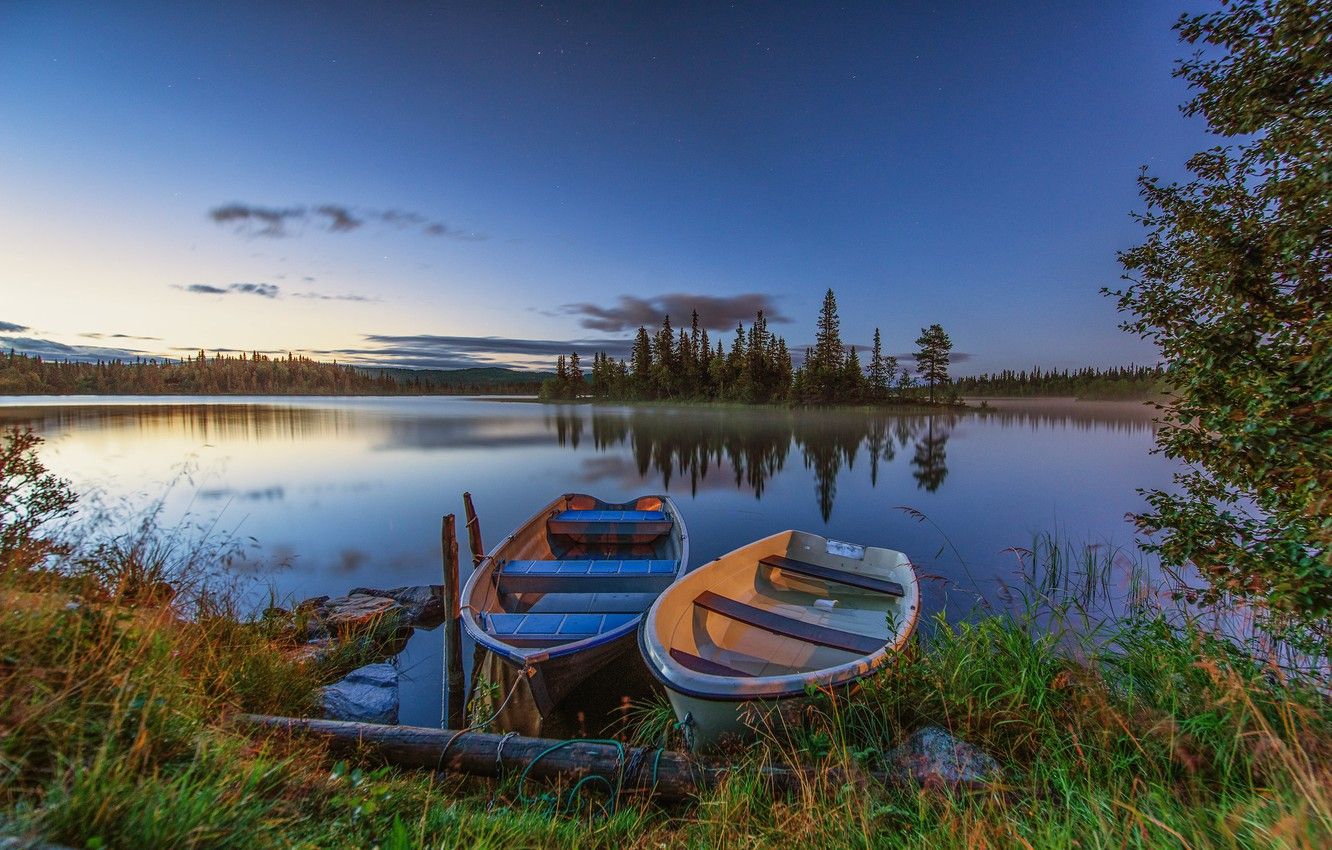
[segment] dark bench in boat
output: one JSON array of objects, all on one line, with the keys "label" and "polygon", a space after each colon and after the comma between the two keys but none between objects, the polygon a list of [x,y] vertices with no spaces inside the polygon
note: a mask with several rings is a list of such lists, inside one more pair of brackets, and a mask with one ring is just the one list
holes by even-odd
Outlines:
[{"label": "dark bench in boat", "polygon": [[581,542],[605,542],[642,543],[654,540],[671,530],[673,522],[663,511],[615,510],[567,510],[556,514],[548,520],[547,527],[550,534],[563,535]]},{"label": "dark bench in boat", "polygon": [[899,583],[779,556],[774,555],[761,558],[760,564],[795,574],[829,581],[857,588],[899,597],[905,597],[905,588]]},{"label": "dark bench in boat", "polygon": [[545,647],[578,641],[604,633],[637,619],[641,615],[622,613],[531,613],[525,614],[490,613],[482,615],[482,623],[487,632],[516,647]]},{"label": "dark bench in boat", "polygon": [[500,593],[661,593],[673,582],[678,565],[674,560],[582,560],[513,560],[503,564],[497,572],[497,585]]},{"label": "dark bench in boat", "polygon": [[776,634],[797,639],[805,642],[865,655],[879,651],[887,644],[887,639],[825,627],[771,612],[717,594],[711,591],[704,591],[694,600],[694,604],[707,610]]},{"label": "dark bench in boat", "polygon": [[754,678],[753,674],[710,660],[676,648],[671,648],[669,652],[672,658],[686,668],[702,674],[741,678]]}]

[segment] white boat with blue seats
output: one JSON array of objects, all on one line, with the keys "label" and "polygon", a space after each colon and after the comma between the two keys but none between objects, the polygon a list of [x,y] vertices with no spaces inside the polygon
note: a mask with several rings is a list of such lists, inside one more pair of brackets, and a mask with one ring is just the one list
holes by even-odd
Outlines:
[{"label": "white boat with blue seats", "polygon": [[669,497],[643,496],[624,503],[608,503],[590,495],[573,493],[555,499],[504,540],[479,564],[463,590],[463,626],[479,648],[526,681],[533,703],[542,714],[548,712],[581,681],[635,645],[635,634],[644,613],[661,593],[687,570],[688,540],[684,522]]}]

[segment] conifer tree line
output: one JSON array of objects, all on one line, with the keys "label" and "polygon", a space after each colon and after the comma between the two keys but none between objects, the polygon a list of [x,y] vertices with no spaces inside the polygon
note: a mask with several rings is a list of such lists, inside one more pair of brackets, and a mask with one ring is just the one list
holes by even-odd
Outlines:
[{"label": "conifer tree line", "polygon": [[[598,352],[587,370],[576,353],[558,358],[555,377],[543,384],[541,394],[545,399],[564,400],[589,396],[595,399],[725,401],[748,403],[839,404],[879,403],[917,398],[917,382],[909,370],[900,367],[896,356],[884,354],[880,330],[875,328],[873,345],[864,362],[856,348],[843,343],[835,293],[827,290],[816,323],[814,345],[804,352],[803,363],[797,368],[785,338],[769,330],[765,313],[760,309],[747,329],[741,322],[730,339],[712,339],[695,310],[687,327],[675,329],[668,314],[655,332],[639,327],[627,361]],[[935,388],[949,386],[948,365],[951,340],[938,324],[922,330],[916,357],[918,375],[933,399]]]},{"label": "conifer tree line", "polygon": [[1125,367],[1099,368],[1089,367],[1073,370],[1042,369],[1034,366],[1031,370],[1006,370],[955,379],[953,386],[959,394],[978,396],[1074,396],[1082,398],[1112,399],[1144,398],[1167,393],[1167,374],[1164,367],[1131,365]]},{"label": "conifer tree line", "polygon": [[378,395],[465,394],[492,392],[531,392],[537,389],[535,380],[529,384],[472,386],[462,384],[443,386],[405,377],[375,373],[374,369],[322,362],[294,354],[276,357],[257,352],[208,356],[202,351],[189,358],[142,358],[88,362],[52,360],[11,352],[0,356],[0,394],[191,395]]}]

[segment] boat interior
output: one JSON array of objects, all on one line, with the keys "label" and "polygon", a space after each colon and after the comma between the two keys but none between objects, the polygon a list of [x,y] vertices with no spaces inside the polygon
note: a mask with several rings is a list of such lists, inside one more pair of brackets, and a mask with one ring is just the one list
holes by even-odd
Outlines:
[{"label": "boat interior", "polygon": [[736,678],[749,678],[809,673],[854,663],[894,642],[912,620],[908,597],[915,597],[914,574],[904,555],[884,549],[867,549],[800,532],[784,532],[740,549],[692,573],[661,601],[655,623],[661,642],[678,665],[695,673]]},{"label": "boat interior", "polygon": [[471,604],[484,631],[504,643],[521,648],[546,648],[591,639],[636,621],[658,596],[678,577],[683,550],[682,535],[672,508],[659,497],[643,497],[624,504],[610,504],[586,495],[569,495],[557,501],[521,529],[494,554],[488,580],[480,583]]}]

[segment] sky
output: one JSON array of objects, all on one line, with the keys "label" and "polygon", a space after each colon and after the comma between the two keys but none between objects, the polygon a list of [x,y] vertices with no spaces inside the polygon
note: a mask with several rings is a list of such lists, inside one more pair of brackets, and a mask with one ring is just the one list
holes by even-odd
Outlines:
[{"label": "sky", "polygon": [[729,329],[761,307],[795,351],[810,343],[824,291],[836,291],[844,339],[864,347],[880,327],[887,353],[909,354],[922,327],[940,322],[955,342],[954,373],[1156,362],[1151,346],[1117,328],[1122,318],[1100,288],[1120,285],[1116,253],[1142,239],[1135,181],[1140,169],[1179,180],[1188,155],[1216,143],[1178,108],[1189,95],[1171,69],[1188,52],[1170,28],[1180,12],[1212,7],[1155,0],[919,3],[227,3],[87,4],[9,0],[0,9],[0,345],[56,357],[177,356],[200,349],[306,353],[323,360],[442,368],[489,365],[549,368],[557,351],[623,351],[639,323],[686,322],[693,308],[712,329]]}]

